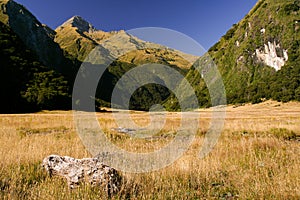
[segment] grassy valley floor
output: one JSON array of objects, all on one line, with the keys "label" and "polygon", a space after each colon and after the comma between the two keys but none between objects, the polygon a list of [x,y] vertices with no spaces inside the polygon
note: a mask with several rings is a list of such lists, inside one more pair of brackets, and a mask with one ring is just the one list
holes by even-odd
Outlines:
[{"label": "grassy valley floor", "polygon": [[[226,114],[225,125],[217,144],[211,153],[203,159],[198,159],[198,154],[211,121],[211,109],[202,109],[197,112],[200,113],[199,128],[194,141],[185,155],[171,165],[158,171],[138,174],[123,173],[124,182],[120,192],[111,198],[116,199],[300,199],[300,103],[293,102],[285,103],[267,101],[260,104],[250,105],[226,106]],[[70,191],[65,180],[58,177],[49,177],[40,165],[43,158],[51,154],[67,155],[72,157],[81,158],[91,156],[82,143],[76,131],[71,111],[48,111],[32,114],[8,115],[0,115],[0,199],[106,199],[105,193],[98,188],[93,188],[88,185],[82,185],[78,188]],[[148,152],[156,150],[167,144],[173,139],[180,122],[180,113],[168,113],[165,125],[161,131],[153,136],[154,140],[146,140],[139,138],[132,138],[128,135],[116,132],[110,129],[117,127],[111,112],[97,113],[98,120],[105,133],[113,143],[126,150],[136,152]],[[131,119],[141,126],[150,123],[149,113],[131,111]],[[116,115],[123,115],[121,111]],[[156,113],[157,117],[162,114]]]}]

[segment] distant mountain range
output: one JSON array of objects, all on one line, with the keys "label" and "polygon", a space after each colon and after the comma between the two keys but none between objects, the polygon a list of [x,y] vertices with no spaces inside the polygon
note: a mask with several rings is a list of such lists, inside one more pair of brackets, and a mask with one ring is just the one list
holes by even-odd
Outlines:
[{"label": "distant mountain range", "polygon": [[[143,41],[123,31],[116,31],[106,32],[99,30],[78,15],[73,17],[54,30],[41,23],[23,6],[11,0],[0,0],[0,46],[1,80],[2,104],[0,108],[0,112],[26,112],[44,109],[70,109],[73,82],[80,66],[85,59],[95,47],[101,48],[100,53],[113,61],[100,80],[95,98],[98,106],[109,106],[112,92],[118,80],[128,71],[139,65],[146,63],[156,63],[170,66],[188,79],[196,92],[200,106],[211,106],[210,97],[204,81],[199,73],[190,63],[197,60],[195,66],[202,62],[199,58],[161,45]],[[217,65],[223,78],[229,103],[258,102],[270,98],[281,101],[300,100],[300,68],[299,49],[300,39],[299,30],[300,20],[299,16],[300,0],[260,0],[245,18],[231,28],[208,52]],[[131,99],[130,109],[147,110],[154,104],[163,104],[168,110],[179,110],[179,105],[175,97],[169,89],[157,84],[149,84],[136,91]]]}]

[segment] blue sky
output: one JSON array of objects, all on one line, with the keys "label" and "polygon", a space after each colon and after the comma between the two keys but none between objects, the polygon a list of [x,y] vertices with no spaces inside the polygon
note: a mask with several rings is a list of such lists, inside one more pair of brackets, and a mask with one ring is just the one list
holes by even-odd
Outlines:
[{"label": "blue sky", "polygon": [[92,24],[98,29],[106,31],[119,30],[126,30],[143,27],[159,27],[171,29],[185,34],[195,40],[207,50],[220,39],[233,24],[241,20],[250,10],[258,0],[186,0],[182,1],[176,0],[101,0],[62,0],[40,1],[14,0],[23,5],[30,11],[43,23],[54,29],[68,19],[75,15],[78,15],[84,18]]}]

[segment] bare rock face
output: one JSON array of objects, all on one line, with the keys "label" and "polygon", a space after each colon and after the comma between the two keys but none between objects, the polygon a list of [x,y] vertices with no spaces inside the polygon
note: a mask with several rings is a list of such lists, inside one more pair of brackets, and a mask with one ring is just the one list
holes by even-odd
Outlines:
[{"label": "bare rock face", "polygon": [[86,182],[94,186],[100,186],[110,195],[119,191],[121,183],[121,177],[115,169],[103,164],[96,158],[90,158],[76,159],[71,157],[65,156],[51,155],[43,159],[42,166],[46,169],[50,176],[56,175],[61,176],[66,178],[69,186],[72,190],[74,188],[82,182]]},{"label": "bare rock face", "polygon": [[281,48],[279,44],[276,44],[276,42],[270,42],[269,40],[268,44],[265,44],[264,46],[264,50],[256,49],[256,53],[255,53],[258,60],[273,68],[277,71],[281,69],[285,64],[288,60],[288,54],[287,50]]}]

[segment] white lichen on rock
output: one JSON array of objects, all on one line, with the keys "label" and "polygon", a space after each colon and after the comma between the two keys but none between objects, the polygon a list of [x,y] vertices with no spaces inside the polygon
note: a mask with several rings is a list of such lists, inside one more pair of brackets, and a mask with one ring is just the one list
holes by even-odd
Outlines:
[{"label": "white lichen on rock", "polygon": [[101,187],[110,195],[119,191],[121,183],[121,177],[117,171],[113,168],[106,165],[100,162],[98,158],[89,158],[77,159],[70,157],[66,156],[50,155],[44,159],[42,164],[50,176],[56,175],[61,176],[67,179],[68,184],[71,189],[75,188],[78,185],[83,182],[87,182],[92,185]]},{"label": "white lichen on rock", "polygon": [[274,68],[277,71],[281,69],[285,64],[288,60],[288,54],[287,50],[281,48],[279,44],[276,44],[276,41],[272,42],[269,41],[267,45],[266,43],[263,50],[259,49],[256,49],[255,55],[258,61],[262,62],[267,65]]}]

